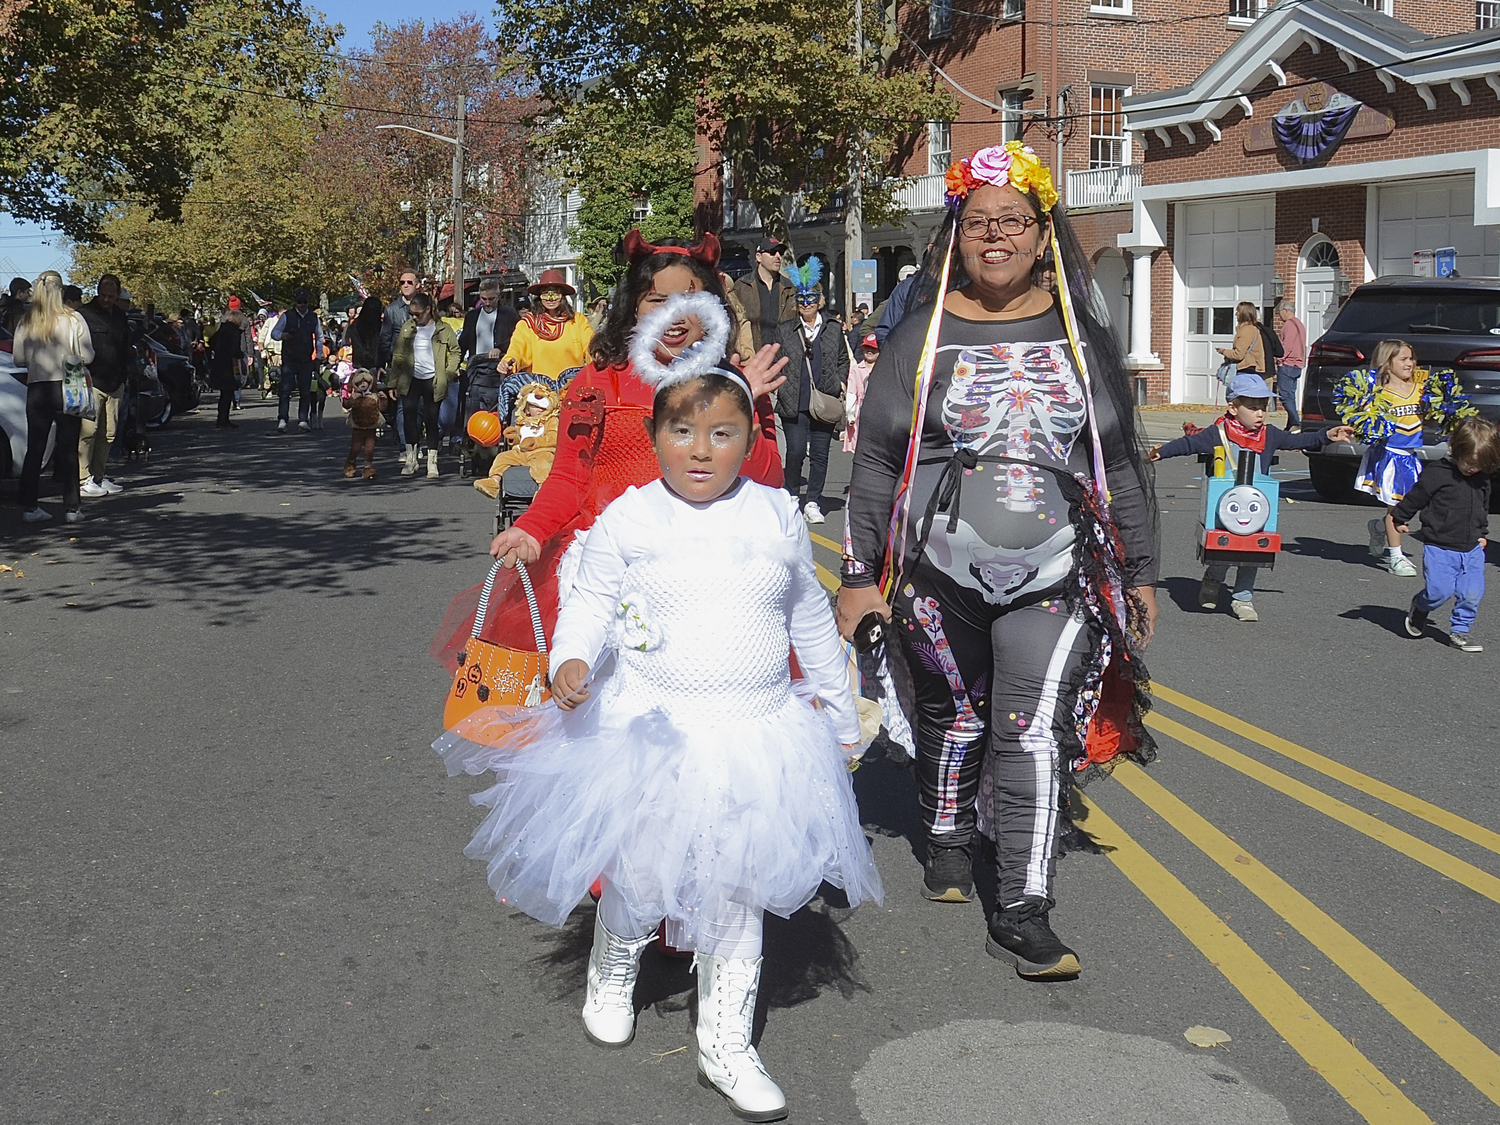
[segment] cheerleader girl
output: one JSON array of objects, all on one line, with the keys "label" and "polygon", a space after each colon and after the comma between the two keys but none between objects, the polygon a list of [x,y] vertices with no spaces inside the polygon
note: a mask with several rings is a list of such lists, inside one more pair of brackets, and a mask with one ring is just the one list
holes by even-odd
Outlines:
[{"label": "cheerleader girl", "polygon": [[1419,369],[1412,344],[1391,338],[1378,343],[1373,352],[1371,370],[1352,370],[1335,388],[1334,401],[1342,422],[1353,427],[1360,441],[1368,443],[1354,487],[1378,498],[1387,508],[1385,515],[1368,521],[1370,554],[1395,576],[1414,577],[1417,570],[1404,553],[1392,511],[1416,483],[1422,467],[1416,452],[1423,447],[1423,422],[1449,432],[1465,417],[1475,415],[1452,369]]},{"label": "cheerleader girl", "polygon": [[[481,709],[435,743],[453,773],[495,770],[500,781],[472,799],[492,810],[465,851],[489,864],[489,881],[500,899],[551,925],[560,926],[603,872],[583,1012],[584,1032],[600,1046],[623,1047],[634,1038],[633,990],[640,956],[663,922],[668,943],[697,951],[699,1084],[717,1090],[741,1119],[770,1122],[787,1116],[786,1100],[750,1042],[760,973],[763,911],[788,916],[811,900],[824,880],[844,888],[851,904],[883,896],[845,767],[861,738],[842,647],[814,569],[807,527],[789,495],[740,476],[759,438],[750,388],[737,371],[716,367],[729,326],[717,298],[699,293],[675,296],[639,324],[631,354],[637,373],[656,389],[646,426],[663,478],[625,491],[595,521],[560,609],[551,649],[553,702],[536,709]],[[691,318],[710,326],[706,336],[666,368],[658,343]],[[787,667],[792,645],[806,678],[795,691]]]}]

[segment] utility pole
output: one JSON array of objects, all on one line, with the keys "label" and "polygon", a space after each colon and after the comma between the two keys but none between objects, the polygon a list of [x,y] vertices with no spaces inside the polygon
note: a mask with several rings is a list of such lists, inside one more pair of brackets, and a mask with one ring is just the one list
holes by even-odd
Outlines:
[{"label": "utility pole", "polygon": [[463,207],[466,106],[467,96],[466,92],[459,94],[455,145],[453,154],[452,213],[451,235],[452,242],[454,301],[461,309],[465,307],[464,292],[465,244]]},{"label": "utility pole", "polygon": [[[846,196],[845,219],[846,267],[844,279],[845,316],[852,316],[855,302],[854,283],[855,262],[863,257],[862,224],[862,184],[864,168],[864,151],[862,132],[855,137],[851,146],[849,180]],[[862,69],[863,28],[862,23],[862,0],[854,0],[854,21],[853,50],[857,70]]]},{"label": "utility pole", "polygon": [[[457,112],[456,133],[453,137],[403,124],[383,124],[375,126],[375,130],[400,130],[413,132],[453,146],[452,171],[452,218],[451,229],[454,300],[463,305],[464,242],[463,225],[463,205],[466,105],[467,93],[460,95]],[[403,212],[410,205],[402,204]]]}]

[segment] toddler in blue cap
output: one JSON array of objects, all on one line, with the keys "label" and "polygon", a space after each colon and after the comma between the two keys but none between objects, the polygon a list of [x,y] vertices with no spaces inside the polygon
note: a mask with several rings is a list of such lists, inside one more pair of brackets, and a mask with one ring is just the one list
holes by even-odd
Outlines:
[{"label": "toddler in blue cap", "polygon": [[[1282,449],[1302,450],[1319,448],[1331,441],[1351,441],[1354,437],[1351,427],[1339,425],[1324,430],[1292,434],[1265,422],[1271,391],[1261,374],[1241,372],[1228,383],[1229,406],[1217,424],[1149,450],[1150,461],[1193,454],[1210,454],[1227,439],[1232,448],[1228,450],[1231,464],[1237,462],[1239,449],[1251,450],[1259,457],[1258,471],[1268,476],[1273,458]],[[1230,606],[1235,619],[1251,622],[1259,620],[1253,600],[1257,566],[1238,565]],[[1209,565],[1205,570],[1198,596],[1199,607],[1211,611],[1218,609],[1229,565]]]}]

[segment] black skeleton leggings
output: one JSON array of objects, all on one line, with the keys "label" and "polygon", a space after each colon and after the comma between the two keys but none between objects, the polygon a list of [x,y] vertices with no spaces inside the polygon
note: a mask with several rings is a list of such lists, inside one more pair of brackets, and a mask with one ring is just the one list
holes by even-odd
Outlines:
[{"label": "black skeleton leggings", "polygon": [[931,843],[947,846],[969,845],[977,827],[995,840],[998,856],[1000,904],[1010,906],[1029,896],[1051,901],[1059,807],[1059,735],[1073,728],[1077,684],[1084,663],[1098,642],[1097,627],[1071,614],[1059,595],[1042,595],[1004,607],[987,604],[977,591],[961,587],[923,563],[903,581],[893,608],[893,619],[915,681],[917,769],[922,817]]}]

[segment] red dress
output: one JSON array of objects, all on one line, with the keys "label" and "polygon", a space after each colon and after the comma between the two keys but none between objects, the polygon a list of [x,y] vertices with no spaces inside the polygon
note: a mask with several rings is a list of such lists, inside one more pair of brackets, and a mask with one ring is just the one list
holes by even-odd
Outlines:
[{"label": "red dress", "polygon": [[[528,565],[547,634],[551,634],[557,615],[557,564],[578,530],[589,528],[602,510],[630,486],[643,486],[659,478],[661,470],[644,428],[655,393],[627,364],[600,369],[592,363],[583,368],[564,394],[559,417],[558,444],[553,468],[528,509],[514,524],[542,544],[540,559]],[[528,605],[514,569],[497,577],[482,637],[513,648],[535,650]],[[744,475],[759,483],[780,488],[785,480],[776,442],[774,411],[769,395],[756,401],[756,420],[762,435],[746,465]],[[471,634],[480,586],[454,597],[432,649],[432,655],[452,671],[457,667],[456,656]]]}]

